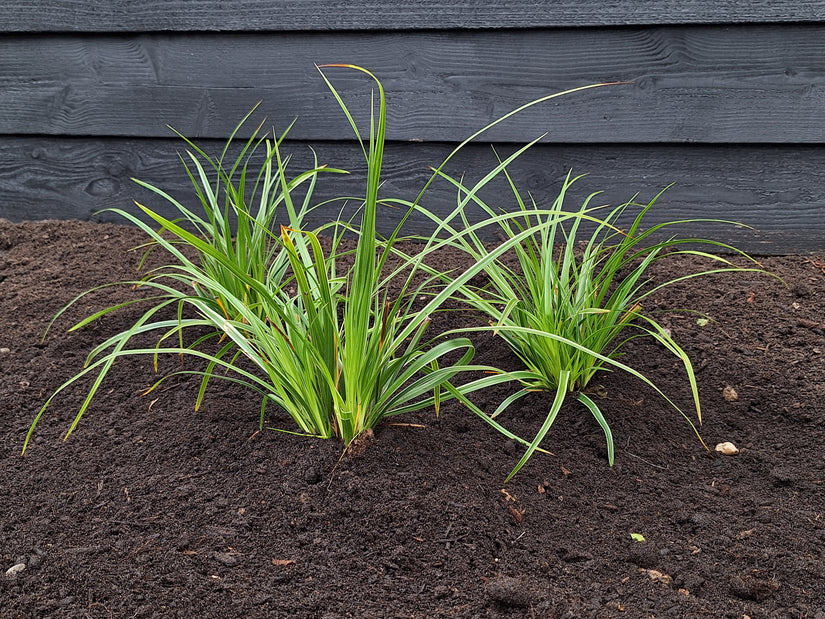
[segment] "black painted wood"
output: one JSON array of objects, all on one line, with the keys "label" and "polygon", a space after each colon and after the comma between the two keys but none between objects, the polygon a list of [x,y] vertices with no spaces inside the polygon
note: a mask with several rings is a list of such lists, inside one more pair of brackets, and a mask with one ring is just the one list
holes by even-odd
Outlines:
[{"label": "black painted wood", "polygon": [[[579,181],[571,206],[593,191],[606,191],[597,201],[616,204],[638,193],[645,201],[674,181],[651,214],[650,222],[697,217],[727,218],[756,226],[760,231],[703,223],[693,225],[685,232],[731,242],[751,252],[767,254],[823,250],[825,236],[825,146],[731,146],[603,145],[559,146],[539,145],[512,166],[513,176],[525,195],[530,192],[541,206],[549,204],[568,170],[590,174]],[[131,201],[136,199],[169,215],[173,212],[157,198],[128,180],[132,175],[162,187],[180,199],[191,200],[191,192],[177,157],[181,142],[172,140],[70,138],[58,141],[49,138],[21,137],[0,139],[0,214],[12,220],[52,218],[90,219],[99,208],[134,208]],[[428,166],[437,165],[452,147],[445,144],[390,143],[387,150],[383,196],[412,199],[428,177]],[[352,170],[351,177],[329,176],[319,182],[318,200],[363,192],[364,173],[359,151],[350,144],[323,142],[315,144],[321,162]],[[496,163],[489,145],[472,145],[448,167],[455,176],[467,172],[467,183],[477,180]],[[435,211],[444,214],[455,205],[454,191],[444,183],[435,186],[424,204]],[[500,184],[486,194],[497,207],[513,208],[507,188]],[[294,171],[311,163],[306,146],[292,144],[286,150],[295,152]],[[386,208],[379,222],[385,234],[399,221],[400,211]],[[407,233],[426,233],[432,228],[421,217],[410,220]],[[334,217],[338,209],[327,209],[311,221],[315,225]],[[201,143],[205,149],[217,153],[222,143],[208,140]],[[505,145],[500,154],[510,154]],[[102,218],[117,221],[111,214]]]},{"label": "black painted wood", "polygon": [[[552,92],[603,81],[626,80],[634,83],[591,91],[544,104],[507,122],[486,136],[491,141],[525,141],[549,131],[552,140],[565,143],[660,142],[763,143],[822,143],[825,139],[825,25],[720,27],[542,30],[471,33],[449,32],[360,34],[356,33],[256,35],[26,36],[0,38],[0,134],[167,136],[166,122],[190,136],[226,137],[238,119],[258,100],[265,100],[264,109],[283,126],[296,115],[302,117],[293,134],[296,139],[321,140],[351,139],[351,132],[313,64],[344,61],[368,67],[382,79],[389,98],[389,138],[397,140],[461,140],[479,127],[523,103]],[[352,71],[338,69],[328,71],[362,120],[366,120],[370,91],[369,81]]]},{"label": "black painted wood", "polygon": [[166,0],[162,2],[136,2],[132,0],[7,0],[4,4],[0,31],[23,32],[95,31],[102,32],[171,31],[287,31],[378,30],[509,28],[569,27],[613,25],[739,23],[820,21],[825,15],[825,7],[821,1],[753,0],[746,2],[719,2],[712,0],[539,0],[515,3],[507,0],[419,0],[413,3],[402,0],[273,0],[265,3],[260,0]]},{"label": "black painted wood", "polygon": [[[136,175],[186,200],[191,194],[175,154],[182,143],[170,137],[166,122],[216,151],[244,113],[257,101],[279,129],[300,115],[291,137],[299,165],[309,165],[307,141],[316,145],[323,161],[353,170],[351,176],[324,179],[317,199],[362,192],[364,174],[351,131],[313,64],[344,61],[368,67],[384,81],[390,105],[384,195],[411,198],[452,146],[489,121],[538,96],[601,81],[625,81],[633,83],[588,91],[541,104],[482,136],[504,153],[548,131],[549,137],[512,166],[515,178],[542,204],[548,204],[568,169],[592,174],[579,182],[574,202],[593,190],[606,189],[601,199],[614,204],[639,191],[645,200],[670,182],[676,182],[655,208],[651,222],[694,217],[724,217],[754,224],[760,231],[695,223],[686,232],[732,242],[758,254],[825,250],[825,31],[825,2],[758,0],[746,3],[721,3],[710,0],[542,0],[515,4],[501,0],[423,0],[413,3],[390,0],[268,0],[148,0],[13,0],[4,3],[0,42],[0,216],[18,220],[50,217],[87,219],[103,207],[129,208],[134,197],[172,214],[162,203],[128,179]],[[368,121],[370,83],[355,72],[329,71],[363,127]],[[476,179],[495,164],[488,144],[470,145],[451,165],[450,171]],[[433,187],[426,204],[442,214],[456,201],[452,190],[444,184]],[[506,209],[514,205],[505,183],[488,188],[484,196]],[[386,209],[381,229],[388,233],[402,212]],[[412,218],[407,233],[426,233],[430,228],[423,218]],[[327,207],[312,223],[330,220],[338,211]]]}]

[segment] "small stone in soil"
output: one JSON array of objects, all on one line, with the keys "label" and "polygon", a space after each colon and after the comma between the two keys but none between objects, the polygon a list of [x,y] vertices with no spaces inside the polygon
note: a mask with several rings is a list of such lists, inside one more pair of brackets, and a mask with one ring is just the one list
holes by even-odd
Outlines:
[{"label": "small stone in soil", "polygon": [[739,449],[731,442],[724,442],[716,445],[715,450],[716,452],[720,452],[724,455],[735,455],[739,453]]},{"label": "small stone in soil", "polygon": [[27,564],[23,563],[17,563],[11,567],[5,572],[5,576],[11,578],[17,578],[18,574],[25,570]]}]

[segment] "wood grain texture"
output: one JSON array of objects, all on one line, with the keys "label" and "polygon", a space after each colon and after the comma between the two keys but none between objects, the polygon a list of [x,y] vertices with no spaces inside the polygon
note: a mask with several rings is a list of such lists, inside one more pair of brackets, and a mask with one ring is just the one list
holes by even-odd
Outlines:
[{"label": "wood grain texture", "polygon": [[[383,80],[389,99],[389,137],[395,140],[458,141],[501,114],[542,95],[596,82],[622,80],[634,83],[589,91],[544,104],[492,130],[486,139],[498,142],[521,142],[548,132],[557,143],[678,142],[731,143],[823,143],[825,131],[825,27],[825,23],[787,26],[724,26],[459,32],[297,34],[75,35],[58,36],[23,35],[0,38],[0,133],[167,137],[166,122],[190,136],[222,138],[256,101],[263,99],[266,112],[282,126],[300,115],[293,137],[304,140],[351,139],[350,130],[315,69],[314,63],[347,62],[369,67]],[[365,120],[370,84],[359,74],[338,69],[329,73],[361,120]]]},{"label": "wood grain texture", "polygon": [[469,29],[492,28],[569,27],[615,25],[775,22],[817,21],[825,15],[822,1],[798,1],[750,0],[746,2],[718,2],[707,0],[539,0],[515,3],[504,0],[418,0],[413,3],[400,0],[300,0],[264,2],[260,0],[149,0],[138,2],[131,0],[11,0],[4,2],[0,32],[27,32],[99,31],[106,32],[167,31],[240,31],[399,30],[443,28]]},{"label": "wood grain texture", "polygon": [[[590,175],[580,180],[570,206],[592,191],[605,190],[599,202],[618,203],[638,192],[645,201],[673,181],[677,184],[667,191],[651,215],[650,222],[699,217],[726,218],[754,225],[760,232],[728,226],[693,224],[682,232],[728,241],[762,255],[825,250],[825,147],[723,146],[538,146],[518,160],[511,171],[523,193],[530,192],[541,206],[549,204],[568,169]],[[98,139],[69,139],[57,142],[48,138],[7,138],[0,142],[0,216],[14,220],[53,218],[90,219],[99,208],[131,208],[135,198],[169,215],[171,209],[128,179],[134,176],[160,186],[191,204],[191,192],[176,155],[180,143],[174,140]],[[384,197],[412,198],[426,181],[429,165],[438,165],[450,148],[445,145],[391,143],[386,150]],[[364,175],[360,152],[349,145],[324,141],[314,145],[322,162],[352,170],[350,177],[330,176],[320,181],[316,199],[363,193]],[[496,164],[490,146],[472,146],[448,167],[452,175],[466,174],[466,182],[475,182]],[[435,186],[424,204],[433,210],[444,214],[456,204],[454,191],[444,183]],[[490,203],[509,210],[515,204],[509,190],[500,183],[484,194]],[[399,221],[401,211],[386,209],[381,213],[380,226],[385,234]],[[306,146],[291,144],[287,150],[295,151],[295,171],[310,163]],[[407,233],[427,233],[431,228],[422,218],[412,218]],[[336,218],[338,208],[328,208],[314,217],[314,224]],[[220,142],[204,141],[202,147],[218,153]],[[110,214],[103,219],[118,220]]]}]

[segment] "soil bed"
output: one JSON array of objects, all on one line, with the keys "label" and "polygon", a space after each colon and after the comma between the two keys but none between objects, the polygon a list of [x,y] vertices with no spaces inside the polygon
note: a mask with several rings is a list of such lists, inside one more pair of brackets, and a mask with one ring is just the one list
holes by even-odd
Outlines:
[{"label": "soil bed", "polygon": [[[763,264],[789,284],[759,275],[724,275],[675,286],[658,295],[648,309],[692,309],[713,319],[701,327],[695,314],[683,310],[662,318],[695,362],[704,409],[703,437],[710,446],[730,440],[742,450],[733,457],[705,451],[686,422],[649,389],[630,377],[607,373],[596,380],[617,443],[616,466],[608,468],[602,432],[587,411],[573,403],[564,408],[544,444],[554,455],[536,455],[509,484],[502,482],[522,451],[459,406],[397,418],[377,429],[373,442],[358,456],[341,458],[341,444],[258,430],[259,400],[230,384],[213,384],[200,412],[192,412],[198,381],[175,378],[155,394],[140,396],[156,378],[148,357],[119,362],[75,434],[65,443],[61,439],[85,395],[86,383],[70,388],[47,412],[25,457],[19,455],[28,425],[51,392],[80,369],[89,348],[132,323],[140,310],[129,309],[69,335],[65,329],[81,317],[131,294],[116,287],[89,296],[58,321],[43,344],[40,337],[56,311],[77,294],[101,283],[134,278],[138,255],[124,251],[144,241],[137,229],[81,222],[0,223],[0,468],[0,569],[25,564],[25,570],[0,578],[0,616],[5,617],[377,617],[602,617],[825,618],[825,458],[825,271],[821,257],[792,256],[763,259]],[[628,346],[625,361],[650,377],[681,404],[691,405],[684,375],[671,355],[653,343],[637,339]],[[507,426],[526,437],[538,427],[550,402],[549,394],[537,394],[506,414]],[[517,363],[494,338],[478,337],[477,361],[502,365]],[[657,280],[685,272],[684,259],[656,269]],[[494,410],[503,392],[474,397],[483,409]],[[452,312],[438,317],[439,329],[473,317]],[[165,358],[162,370],[175,370],[179,361]],[[725,398],[725,387],[735,388],[738,399]]]}]

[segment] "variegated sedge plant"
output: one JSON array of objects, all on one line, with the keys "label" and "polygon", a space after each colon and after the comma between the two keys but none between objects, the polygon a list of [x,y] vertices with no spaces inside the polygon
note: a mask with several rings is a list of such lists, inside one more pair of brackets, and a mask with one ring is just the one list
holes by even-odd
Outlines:
[{"label": "variegated sedge plant", "polygon": [[[262,134],[263,122],[254,129],[233,159],[230,155],[238,133],[247,124],[260,102],[239,122],[218,157],[212,157],[187,138],[170,127],[189,147],[180,158],[194,191],[194,206],[188,206],[159,188],[134,178],[133,181],[169,202],[180,216],[170,221],[144,205],[135,203],[143,214],[161,226],[157,229],[135,214],[119,209],[108,209],[145,231],[148,238],[139,266],[143,266],[150,252],[163,249],[173,261],[148,271],[141,280],[101,285],[76,297],[55,316],[48,328],[74,304],[103,287],[128,285],[137,290],[150,290],[149,296],[140,296],[95,312],[68,329],[71,333],[106,315],[136,304],[151,305],[130,328],[109,338],[90,351],[83,370],[62,384],[48,399],[29,428],[24,445],[24,452],[39,420],[57,395],[87,374],[98,372],[65,437],[73,433],[114,362],[128,355],[152,355],[156,372],[160,353],[171,352],[203,358],[207,364],[195,405],[199,406],[214,368],[236,361],[240,353],[231,340],[227,341],[221,324],[225,320],[242,320],[249,312],[264,320],[274,292],[279,291],[287,280],[288,254],[269,232],[278,214],[284,211],[290,225],[300,228],[313,208],[312,197],[319,173],[346,173],[342,170],[319,166],[315,157],[313,167],[288,178],[289,157],[281,158],[279,147],[292,125],[279,137]],[[158,345],[153,348],[126,348],[136,337],[146,333],[158,334]],[[220,341],[218,351],[210,355],[200,351],[202,346]],[[198,338],[185,344],[186,332],[199,332]],[[169,339],[178,341],[177,348],[161,347]],[[304,192],[301,202],[292,196]]]},{"label": "variegated sedge plant", "polygon": [[[471,187],[441,171],[437,173],[457,189],[458,207],[443,220],[424,210],[438,225],[439,231],[448,233],[451,244],[464,250],[472,261],[484,261],[488,283],[483,286],[461,285],[457,296],[488,319],[490,325],[472,329],[493,331],[501,337],[525,365],[523,370],[507,373],[523,387],[504,400],[492,414],[493,419],[531,391],[548,391],[555,394],[542,425],[507,479],[512,478],[538,448],[571,393],[592,413],[605,435],[609,465],[614,463],[614,441],[606,416],[585,390],[598,372],[613,370],[624,371],[650,386],[689,422],[703,446],[707,448],[691,418],[648,377],[619,360],[625,344],[636,337],[651,337],[679,360],[684,367],[697,421],[701,425],[702,415],[697,383],[690,358],[654,316],[644,311],[645,300],[663,288],[691,278],[725,272],[763,271],[755,260],[729,244],[707,239],[672,236],[667,231],[674,226],[704,222],[742,226],[735,222],[712,219],[670,221],[643,228],[643,221],[663,192],[644,205],[633,200],[615,207],[592,205],[597,193],[586,198],[570,220],[565,203],[568,191],[577,179],[567,175],[550,210],[539,209],[531,197],[526,201],[505,168],[531,144],[499,164],[512,189],[517,217],[505,217],[478,196],[487,179]],[[501,255],[489,262],[489,250],[466,215],[469,204],[480,207],[484,224],[493,226],[501,239],[521,238],[509,256]],[[709,261],[709,268],[657,283],[651,276],[650,267],[659,260],[681,255],[697,256]],[[753,267],[739,267],[723,256],[702,251],[701,246],[744,257]],[[624,214],[630,216],[628,229],[620,229]],[[588,234],[581,233],[588,224],[593,230]]]},{"label": "variegated sedge plant", "polygon": [[[26,445],[43,413],[59,393],[85,375],[97,371],[94,381],[66,436],[73,432],[115,360],[132,355],[152,355],[175,354],[202,359],[206,369],[180,371],[202,376],[196,406],[200,405],[210,379],[217,377],[245,385],[261,395],[260,425],[263,429],[268,402],[286,411],[297,426],[297,433],[328,438],[336,435],[347,444],[386,417],[439,405],[440,400],[457,396],[472,406],[466,395],[490,382],[472,382],[456,387],[449,382],[461,371],[489,369],[470,364],[475,350],[467,337],[425,339],[431,315],[464,284],[530,233],[519,233],[444,286],[440,273],[419,278],[427,253],[441,246],[433,241],[423,253],[408,257],[395,249],[405,217],[387,240],[378,241],[376,226],[386,125],[386,107],[383,86],[368,70],[350,65],[327,65],[319,70],[359,140],[367,165],[367,184],[357,226],[340,221],[311,232],[303,228],[315,181],[324,168],[317,166],[289,179],[278,139],[250,138],[242,154],[227,171],[223,165],[227,150],[214,162],[192,143],[186,141],[218,174],[213,187],[196,155],[189,154],[195,172],[189,172],[206,219],[159,189],[141,184],[174,204],[182,217],[173,221],[138,203],[140,210],[160,228],[156,230],[129,212],[115,211],[147,233],[153,246],[164,249],[175,261],[151,271],[141,281],[129,283],[158,293],[146,299],[131,300],[92,314],[71,329],[77,329],[113,311],[135,303],[149,302],[151,306],[129,329],[107,339],[90,352],[84,369],[64,384],[48,399],[28,430]],[[341,96],[322,70],[341,66],[364,73],[375,83],[369,133],[366,143]],[[249,160],[243,155],[265,144],[266,161],[257,174],[254,189],[260,190],[257,214],[245,197]],[[345,272],[341,266],[340,242],[346,230],[358,233],[353,266]],[[525,107],[594,85],[550,95],[523,106],[473,135],[450,154],[441,167],[471,139]],[[128,348],[134,337],[148,333],[159,334],[157,346]],[[275,208],[282,204],[288,209],[289,225],[274,229]],[[301,208],[296,208],[291,193],[304,183],[309,186]],[[500,432],[529,445],[477,409],[473,409]],[[325,255],[319,240],[319,232],[332,236],[332,250]],[[390,256],[402,256],[401,265],[386,273]],[[424,293],[431,296],[421,309],[415,309],[413,301]],[[238,219],[238,234],[232,240],[230,214]],[[184,333],[207,330],[187,345]],[[413,213],[436,173],[406,213]],[[169,307],[176,309],[176,317],[158,318]],[[390,296],[390,283],[400,281],[397,292]],[[447,354],[458,361],[440,366]],[[197,258],[190,259],[182,247],[193,250]]]}]

